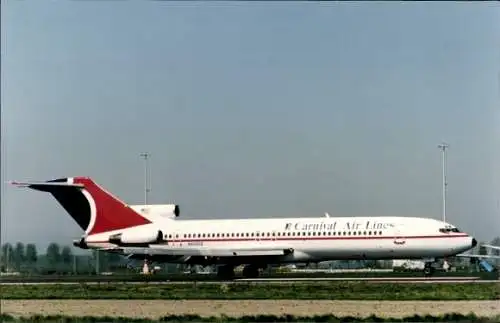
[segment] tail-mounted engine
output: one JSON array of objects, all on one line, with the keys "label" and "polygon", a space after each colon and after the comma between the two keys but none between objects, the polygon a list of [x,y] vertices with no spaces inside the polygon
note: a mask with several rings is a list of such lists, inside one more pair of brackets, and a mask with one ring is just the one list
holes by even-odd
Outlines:
[{"label": "tail-mounted engine", "polygon": [[151,205],[131,205],[130,207],[144,216],[148,218],[157,218],[155,217],[164,218],[169,218],[174,219],[180,216],[180,210],[179,205],[175,204],[153,204]]},{"label": "tail-mounted engine", "polygon": [[150,227],[148,228],[144,228],[130,229],[124,232],[116,234],[110,236],[108,240],[111,243],[122,246],[127,245],[142,245],[155,244],[159,243],[163,241],[163,234],[161,230],[157,230]]}]

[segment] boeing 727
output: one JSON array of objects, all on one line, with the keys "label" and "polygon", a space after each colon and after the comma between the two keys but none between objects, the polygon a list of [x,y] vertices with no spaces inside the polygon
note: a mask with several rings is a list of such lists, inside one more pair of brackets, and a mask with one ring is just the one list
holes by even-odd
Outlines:
[{"label": "boeing 727", "polygon": [[334,260],[391,259],[422,259],[426,260],[425,273],[431,275],[434,262],[438,259],[456,255],[475,247],[477,243],[476,239],[452,225],[435,219],[412,217],[342,217],[245,219],[177,220],[180,208],[176,205],[131,206],[109,193],[88,177],[72,177],[39,182],[11,182],[15,185],[51,193],[54,197],[84,231],[82,237],[74,242],[75,246],[86,249],[98,249],[121,253],[135,259],[148,259],[152,261],[197,265],[218,265],[218,276],[232,278],[235,266],[244,265],[243,276],[250,278],[258,276],[260,269],[272,264],[321,262]]}]

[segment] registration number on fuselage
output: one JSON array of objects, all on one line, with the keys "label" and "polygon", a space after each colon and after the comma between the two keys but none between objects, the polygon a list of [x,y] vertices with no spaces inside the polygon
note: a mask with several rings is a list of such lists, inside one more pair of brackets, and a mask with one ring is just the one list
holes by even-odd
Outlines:
[{"label": "registration number on fuselage", "polygon": [[192,246],[203,246],[203,242],[199,241],[193,241],[191,242],[187,242],[187,245]]}]

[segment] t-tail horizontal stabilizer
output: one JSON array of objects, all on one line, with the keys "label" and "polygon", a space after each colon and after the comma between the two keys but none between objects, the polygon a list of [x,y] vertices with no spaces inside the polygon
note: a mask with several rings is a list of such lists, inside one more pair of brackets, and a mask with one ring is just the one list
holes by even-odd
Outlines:
[{"label": "t-tail horizontal stabilizer", "polygon": [[50,193],[78,224],[84,230],[86,235],[96,234],[134,227],[152,223],[152,221],[146,218],[138,212],[129,207],[130,206],[104,189],[88,177],[69,177],[41,182],[26,182],[10,181],[12,185],[20,187],[27,187],[33,189]]}]

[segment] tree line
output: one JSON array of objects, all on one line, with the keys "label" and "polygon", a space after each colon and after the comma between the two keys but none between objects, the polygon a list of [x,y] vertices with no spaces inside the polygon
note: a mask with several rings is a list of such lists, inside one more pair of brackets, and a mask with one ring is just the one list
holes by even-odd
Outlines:
[{"label": "tree line", "polygon": [[36,245],[32,243],[25,244],[21,241],[14,244],[5,243],[1,246],[0,267],[0,272],[15,272],[48,273],[52,272],[63,273],[91,273],[97,271],[106,271],[119,269],[127,266],[123,263],[124,258],[116,253],[98,252],[94,250],[86,254],[80,255],[74,254],[71,247],[53,242],[48,245],[44,253],[39,252]]}]

